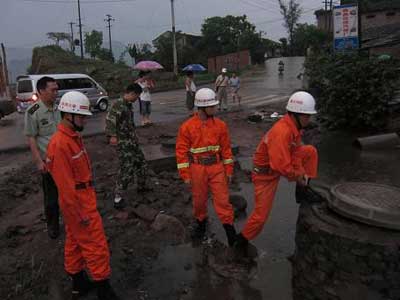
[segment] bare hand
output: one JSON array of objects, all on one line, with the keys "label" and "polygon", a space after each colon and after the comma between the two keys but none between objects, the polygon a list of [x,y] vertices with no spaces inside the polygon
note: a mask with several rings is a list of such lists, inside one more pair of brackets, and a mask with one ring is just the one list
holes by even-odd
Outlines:
[{"label": "bare hand", "polygon": [[186,179],[185,181],[184,179],[184,183],[189,186],[191,186],[191,180],[190,179]]},{"label": "bare hand", "polygon": [[306,175],[302,175],[304,176],[298,178],[297,180],[297,184],[304,187],[308,185],[309,179],[310,178]]},{"label": "bare hand", "polygon": [[111,138],[110,136],[109,144],[113,146],[117,145],[118,144],[118,140],[117,137],[113,136]]},{"label": "bare hand", "polygon": [[36,165],[38,170],[39,171],[43,173],[44,173],[48,172],[46,164],[41,160],[39,160]]}]

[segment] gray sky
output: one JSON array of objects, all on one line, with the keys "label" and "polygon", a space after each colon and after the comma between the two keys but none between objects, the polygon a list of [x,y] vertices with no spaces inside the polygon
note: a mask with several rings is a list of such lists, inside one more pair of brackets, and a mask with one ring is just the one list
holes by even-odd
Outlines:
[{"label": "gray sky", "polygon": [[[94,29],[104,31],[104,40],[107,41],[105,15],[110,13],[115,19],[112,29],[113,40],[128,43],[134,42],[138,43],[151,42],[157,35],[171,28],[170,0],[81,0],[82,20],[84,27],[84,31],[90,31]],[[4,42],[7,47],[31,47],[51,43],[46,38],[46,33],[51,31],[64,32],[70,32],[68,22],[77,22],[77,0],[0,0],[0,7],[2,14],[0,21],[0,42]],[[175,0],[177,29],[189,33],[199,34],[202,22],[205,18],[215,16],[224,16],[228,14],[237,15],[246,14],[251,22],[256,24],[258,30],[266,31],[266,37],[276,40],[286,35],[277,0]],[[314,11],[322,6],[322,0],[299,0],[304,12],[301,22],[315,23]],[[76,36],[78,28],[74,27]]]}]

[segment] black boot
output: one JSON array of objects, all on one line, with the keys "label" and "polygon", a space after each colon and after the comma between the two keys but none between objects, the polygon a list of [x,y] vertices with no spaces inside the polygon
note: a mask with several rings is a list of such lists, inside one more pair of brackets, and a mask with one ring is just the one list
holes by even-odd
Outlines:
[{"label": "black boot", "polygon": [[205,219],[202,221],[196,220],[196,223],[191,234],[192,239],[200,240],[203,239],[206,232],[206,229],[207,219]]},{"label": "black boot", "polygon": [[116,294],[110,284],[108,279],[106,280],[96,282],[97,290],[97,296],[99,300],[120,300],[120,299]]},{"label": "black boot", "polygon": [[242,257],[247,257],[248,255],[248,247],[249,243],[247,239],[240,233],[236,236],[236,237],[234,245],[234,249],[236,253],[237,256]]},{"label": "black boot", "polygon": [[223,226],[225,230],[228,241],[229,246],[231,247],[235,244],[237,233],[236,235],[236,231],[233,225],[227,224],[223,224]]},{"label": "black boot", "polygon": [[84,271],[82,271],[76,274],[70,274],[71,277],[73,282],[72,283],[72,299],[78,299],[79,297],[87,295],[89,291],[93,288],[93,284],[89,279],[87,273]]},{"label": "black boot", "polygon": [[310,186],[306,186],[296,185],[295,198],[296,196],[296,202],[300,204],[303,203],[319,203],[323,201],[323,197],[313,190]]},{"label": "black boot", "polygon": [[48,236],[52,239],[57,239],[60,233],[59,227],[59,210],[54,208],[50,209],[47,209],[46,216],[47,226]]}]

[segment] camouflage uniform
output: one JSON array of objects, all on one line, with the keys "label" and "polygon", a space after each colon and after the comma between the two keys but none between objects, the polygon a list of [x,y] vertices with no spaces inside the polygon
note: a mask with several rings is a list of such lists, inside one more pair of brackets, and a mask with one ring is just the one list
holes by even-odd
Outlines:
[{"label": "camouflage uniform", "polygon": [[147,173],[147,164],[142,151],[139,146],[139,142],[135,131],[134,118],[134,112],[131,103],[128,103],[122,99],[118,99],[113,105],[106,118],[106,135],[109,137],[115,136],[118,140],[117,148],[120,166],[117,178],[115,191],[116,195],[121,195],[121,193],[127,189],[129,183],[133,182],[135,174],[137,177],[138,188],[142,188],[146,185]]}]

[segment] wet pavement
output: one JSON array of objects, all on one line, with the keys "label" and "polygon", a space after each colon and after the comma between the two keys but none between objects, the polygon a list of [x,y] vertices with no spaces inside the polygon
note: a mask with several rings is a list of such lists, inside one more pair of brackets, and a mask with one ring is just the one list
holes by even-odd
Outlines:
[{"label": "wet pavement", "polygon": [[[281,58],[285,63],[285,72],[283,76],[278,76],[278,65],[279,59],[270,59],[265,63],[265,67],[261,67],[252,72],[242,79],[242,87],[241,91],[242,99],[242,109],[253,110],[259,106],[286,100],[291,92],[301,87],[301,80],[297,79],[298,74],[302,71],[303,57],[293,57],[289,58]],[[152,122],[172,121],[187,115],[185,104],[186,93],[183,89],[153,94],[152,109]],[[0,120],[0,152],[7,149],[20,148],[25,149],[27,148],[23,131],[23,114],[15,113]],[[105,124],[105,113],[101,113],[97,112],[89,119],[83,135],[91,135],[103,132]],[[232,103],[230,98],[229,101],[230,109],[238,109],[237,105]],[[136,124],[140,125],[140,116],[136,112],[135,119]],[[139,111],[137,104],[134,111]]]}]

